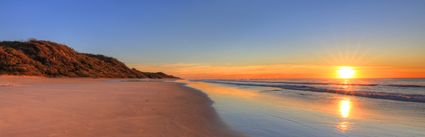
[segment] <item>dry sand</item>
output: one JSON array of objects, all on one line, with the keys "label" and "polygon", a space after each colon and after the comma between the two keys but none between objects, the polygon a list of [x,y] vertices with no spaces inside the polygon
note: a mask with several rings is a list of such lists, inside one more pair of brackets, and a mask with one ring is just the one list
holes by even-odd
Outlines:
[{"label": "dry sand", "polygon": [[213,137],[240,136],[240,135],[228,129],[226,125],[219,119],[208,98],[201,93],[190,89],[173,82],[149,81],[133,81],[105,79],[79,79],[57,78],[18,77],[2,76],[0,79],[0,137]]}]

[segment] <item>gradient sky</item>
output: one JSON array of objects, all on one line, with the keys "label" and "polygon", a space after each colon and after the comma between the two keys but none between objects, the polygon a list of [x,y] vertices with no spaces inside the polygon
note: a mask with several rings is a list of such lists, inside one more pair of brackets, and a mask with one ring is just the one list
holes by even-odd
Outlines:
[{"label": "gradient sky", "polygon": [[32,0],[0,0],[0,40],[25,40],[32,38],[55,41],[66,44],[81,52],[97,53],[115,57],[129,65],[145,71],[163,71],[187,78],[264,78],[327,77],[332,76],[336,66],[344,65],[355,66],[359,73],[359,77],[425,77],[425,0],[295,0],[291,1],[275,0],[172,0],[168,1],[154,0],[89,0]]}]

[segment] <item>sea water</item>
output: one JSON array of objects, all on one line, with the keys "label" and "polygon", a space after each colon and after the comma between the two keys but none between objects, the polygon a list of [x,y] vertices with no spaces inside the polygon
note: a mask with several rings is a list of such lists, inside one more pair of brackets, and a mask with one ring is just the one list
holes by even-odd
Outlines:
[{"label": "sea water", "polygon": [[346,80],[324,79],[281,79],[277,80],[208,80],[186,81],[187,86],[197,89],[207,94],[214,102],[213,106],[225,123],[235,130],[242,132],[248,136],[261,137],[279,137],[314,136],[321,137],[344,136],[398,136],[421,137],[425,136],[425,79],[366,79]]}]

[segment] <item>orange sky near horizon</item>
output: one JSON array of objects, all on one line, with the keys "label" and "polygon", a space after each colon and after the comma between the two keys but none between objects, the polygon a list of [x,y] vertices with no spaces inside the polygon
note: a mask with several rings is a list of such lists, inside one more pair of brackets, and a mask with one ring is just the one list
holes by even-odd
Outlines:
[{"label": "orange sky near horizon", "polygon": [[[373,43],[361,42],[355,44],[355,42],[340,42],[342,43],[328,44],[321,48],[312,48],[310,52],[293,52],[297,56],[287,57],[283,54],[278,56],[273,56],[266,54],[262,56],[254,54],[250,54],[249,58],[242,58],[239,60],[233,56],[229,56],[226,60],[214,62],[196,63],[184,62],[180,63],[146,64],[129,64],[129,66],[136,68],[142,71],[158,72],[159,71],[188,79],[268,79],[291,78],[338,78],[337,70],[341,66],[350,66],[354,68],[356,72],[355,78],[425,78],[425,60],[424,47],[416,46],[416,48],[402,47],[403,43],[397,43],[393,42],[395,45],[379,43],[377,45],[384,45],[388,46],[383,49]],[[227,57],[223,54],[218,54],[213,57]],[[245,54],[246,51],[239,51],[235,53],[241,53]],[[285,51],[284,48],[279,50]]]},{"label": "orange sky near horizon", "polygon": [[[337,71],[340,66],[316,65],[290,65],[286,64],[266,65],[242,65],[238,66],[234,65],[208,65],[186,64],[176,64],[154,65],[133,65],[135,64],[129,66],[145,71],[154,71],[152,72],[160,71],[188,79],[268,79],[291,78],[338,78]],[[351,66],[356,70],[356,74],[354,78],[425,78],[425,67],[408,67],[374,66]]]}]

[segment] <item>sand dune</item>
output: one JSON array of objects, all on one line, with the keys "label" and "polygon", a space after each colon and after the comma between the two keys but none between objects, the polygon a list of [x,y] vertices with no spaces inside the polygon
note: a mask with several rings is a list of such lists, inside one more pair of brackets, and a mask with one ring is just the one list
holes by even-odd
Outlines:
[{"label": "sand dune", "polygon": [[4,86],[0,87],[0,137],[7,137],[126,137],[173,137],[182,136],[187,137],[194,136],[198,137],[239,136],[238,134],[228,129],[219,119],[216,113],[211,106],[208,98],[197,92],[173,82],[149,81],[132,81],[104,79],[70,79],[64,78],[58,79],[54,79],[30,77],[0,77],[0,83],[12,84],[14,86]]}]

